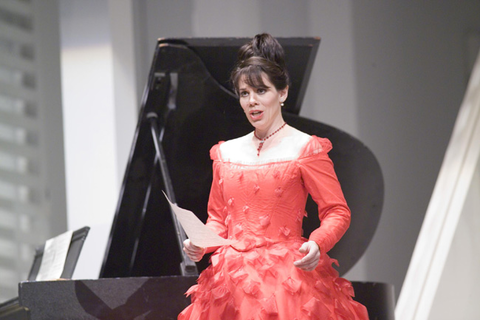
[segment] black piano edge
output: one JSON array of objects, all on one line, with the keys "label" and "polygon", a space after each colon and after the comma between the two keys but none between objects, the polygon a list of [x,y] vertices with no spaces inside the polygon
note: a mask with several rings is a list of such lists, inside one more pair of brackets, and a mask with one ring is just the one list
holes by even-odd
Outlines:
[{"label": "black piano edge", "polygon": [[19,300],[18,298],[14,298],[4,302],[0,305],[0,319],[5,320],[26,320],[31,319],[29,309],[19,304]]},{"label": "black piano edge", "polygon": [[[188,288],[196,283],[197,276],[163,276],[161,277],[104,278],[94,280],[27,281],[19,283],[19,299],[17,303],[0,310],[0,320],[40,319],[176,319],[177,315],[191,302],[185,295]],[[395,299],[393,285],[379,282],[369,282],[351,281],[355,292],[355,300],[365,305],[369,312],[370,320],[394,320]]]}]

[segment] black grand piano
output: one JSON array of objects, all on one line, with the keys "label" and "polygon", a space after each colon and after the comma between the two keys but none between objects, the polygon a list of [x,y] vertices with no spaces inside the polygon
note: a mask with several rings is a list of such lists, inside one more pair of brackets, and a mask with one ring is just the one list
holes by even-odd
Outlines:
[{"label": "black grand piano", "polygon": [[[29,310],[31,319],[173,319],[189,302],[183,293],[195,282],[198,275],[208,264],[208,256],[198,263],[194,263],[183,254],[181,243],[186,236],[170,210],[162,191],[166,193],[173,202],[196,213],[201,220],[206,221],[206,209],[212,173],[209,149],[220,140],[227,140],[250,132],[252,128],[243,113],[228,81],[239,47],[249,40],[245,38],[186,38],[182,39],[160,39],[157,43],[142,103],[133,143],[99,279],[45,282],[24,282],[19,285],[20,304]],[[340,261],[339,273],[343,275],[360,259],[372,239],[380,217],[383,201],[383,178],[377,159],[362,142],[337,128],[299,116],[308,81],[320,42],[319,38],[278,38],[285,50],[287,64],[292,80],[289,97],[285,104],[284,117],[287,123],[305,132],[330,139],[334,147],[330,154],[348,203],[352,211],[351,228],[329,254]],[[371,319],[393,319],[394,300],[392,286],[384,283],[353,282],[357,299],[367,306]],[[310,216],[304,221],[304,233],[307,237],[319,224],[315,203],[310,198],[306,206]]]}]

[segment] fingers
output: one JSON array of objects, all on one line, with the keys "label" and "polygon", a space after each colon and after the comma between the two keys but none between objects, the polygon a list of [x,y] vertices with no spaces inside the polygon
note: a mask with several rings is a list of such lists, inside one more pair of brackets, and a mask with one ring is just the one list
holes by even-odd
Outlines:
[{"label": "fingers", "polygon": [[307,271],[312,271],[317,267],[318,263],[318,261],[314,261],[311,260],[307,261],[302,261],[297,264],[294,263],[296,267],[302,270]]},{"label": "fingers", "polygon": [[183,243],[183,250],[192,261],[196,262],[200,261],[205,253],[205,249],[201,247],[196,246],[192,243],[191,243],[190,239],[186,239]]},{"label": "fingers", "polygon": [[307,253],[303,258],[294,262],[295,266],[305,271],[310,271],[314,270],[317,266],[319,262],[320,256],[320,251],[318,245],[313,241],[310,241],[303,243],[299,250],[300,253]]},{"label": "fingers", "polygon": [[318,264],[319,260],[319,259],[313,256],[309,255],[306,256],[300,260],[295,261],[294,264],[296,267],[306,271],[311,271],[315,269]]},{"label": "fingers", "polygon": [[306,253],[310,250],[308,250],[309,246],[309,243],[308,242],[304,242],[300,248],[299,251],[301,253]]}]

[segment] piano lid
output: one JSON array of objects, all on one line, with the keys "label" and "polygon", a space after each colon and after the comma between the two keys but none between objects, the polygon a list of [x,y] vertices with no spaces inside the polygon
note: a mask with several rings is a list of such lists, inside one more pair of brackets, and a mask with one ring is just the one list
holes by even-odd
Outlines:
[{"label": "piano lid", "polygon": [[[201,220],[206,221],[207,215],[206,209],[212,177],[212,170],[209,149],[219,141],[231,139],[249,133],[252,129],[228,84],[229,76],[234,64],[239,47],[250,39],[244,38],[193,38],[189,39],[159,39],[156,47],[131,151],[100,276],[107,277],[159,276],[180,274],[181,246],[178,242],[168,204],[162,193],[166,186],[157,159],[148,115],[155,114],[169,173],[177,204],[196,213]],[[353,213],[350,230],[331,252],[331,256],[340,260],[340,275],[351,268],[366,250],[377,226],[383,201],[383,178],[377,161],[369,149],[356,139],[336,128],[298,116],[320,40],[316,38],[278,38],[286,53],[286,61],[292,80],[284,116],[288,123],[307,133],[329,138],[335,147],[330,153],[347,200]],[[315,204],[310,198],[306,207],[310,217],[304,221],[305,237],[319,225]],[[208,263],[208,257],[196,265],[201,271]]]},{"label": "piano lid", "polygon": [[[227,90],[231,91],[231,86],[229,82],[231,72],[236,61],[239,48],[252,39],[248,38],[184,38],[182,39],[159,39],[158,44],[178,44],[185,45],[197,55],[203,63],[211,76],[222,86]],[[320,42],[320,38],[305,38],[300,37],[296,38],[276,38],[284,49],[285,53],[286,64],[291,78],[291,85],[289,89],[289,96],[285,104],[284,111],[299,115],[303,100]]]}]

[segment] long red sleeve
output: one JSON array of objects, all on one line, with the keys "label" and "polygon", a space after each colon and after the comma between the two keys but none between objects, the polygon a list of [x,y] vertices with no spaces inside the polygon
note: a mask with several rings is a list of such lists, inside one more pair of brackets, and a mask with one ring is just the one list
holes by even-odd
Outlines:
[{"label": "long red sleeve", "polygon": [[316,138],[318,142],[316,149],[312,149],[311,153],[299,159],[299,165],[304,183],[306,189],[318,206],[318,212],[321,223],[320,227],[312,232],[309,239],[314,241],[319,245],[321,252],[326,253],[339,241],[349,227],[351,216],[339,182],[334,170],[333,164],[327,153],[331,148],[331,144],[329,140],[320,138]]}]

